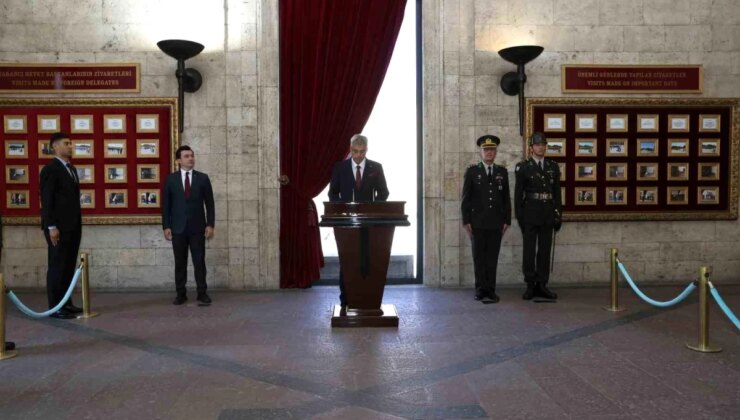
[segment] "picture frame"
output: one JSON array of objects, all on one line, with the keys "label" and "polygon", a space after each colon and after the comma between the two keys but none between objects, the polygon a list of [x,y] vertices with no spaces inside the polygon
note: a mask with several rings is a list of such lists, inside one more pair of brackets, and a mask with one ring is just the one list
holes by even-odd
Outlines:
[{"label": "picture frame", "polygon": [[684,205],[688,204],[688,186],[667,186],[666,189],[666,200],[668,205]]},{"label": "picture frame", "polygon": [[108,139],[104,141],[104,157],[114,159],[123,158],[127,158],[127,143],[125,139]]},{"label": "picture frame", "polygon": [[95,165],[90,164],[86,165],[74,165],[77,172],[77,177],[81,185],[84,184],[95,184]]},{"label": "picture frame", "polygon": [[557,162],[559,168],[560,176],[560,181],[566,181],[567,179],[566,173],[567,167],[566,163],[564,162]]},{"label": "picture frame", "polygon": [[53,150],[50,145],[48,140],[37,140],[38,148],[38,159],[44,159],[53,158],[54,154]]},{"label": "picture frame", "polygon": [[158,164],[137,164],[137,183],[160,183],[160,170]]},{"label": "picture frame", "polygon": [[551,139],[548,139],[546,149],[546,157],[561,157],[566,156],[566,148],[567,144],[565,138],[555,138]]},{"label": "picture frame", "polygon": [[575,163],[575,181],[597,181],[597,162],[580,163]]},{"label": "picture frame", "polygon": [[566,187],[561,187],[561,205],[564,206],[567,204],[566,201]]},{"label": "picture frame", "polygon": [[606,187],[605,192],[605,205],[628,205],[628,187]]},{"label": "picture frame", "polygon": [[607,138],[606,141],[606,156],[628,156],[628,139],[624,138]]},{"label": "picture frame", "polygon": [[628,166],[627,162],[620,162],[616,163],[606,163],[606,181],[628,181],[628,176],[627,172],[628,170]]},{"label": "picture frame", "polygon": [[637,156],[659,156],[659,138],[638,138],[637,141]]},{"label": "picture frame", "polygon": [[628,114],[607,114],[606,118],[607,119],[607,123],[606,132],[628,132]]},{"label": "picture frame", "polygon": [[155,133],[159,132],[159,114],[136,114],[136,133]]},{"label": "picture frame", "polygon": [[659,179],[658,170],[659,166],[658,162],[638,162],[636,165],[636,179],[639,181],[656,181]]},{"label": "picture frame", "polygon": [[124,208],[124,209],[128,207],[128,191],[125,189],[105,189],[105,208]]},{"label": "picture frame", "polygon": [[4,115],[4,134],[27,134],[27,115]]},{"label": "picture frame", "polygon": [[720,156],[721,151],[720,150],[721,144],[720,139],[713,139],[699,138],[699,149],[698,156]]},{"label": "picture frame", "polygon": [[158,139],[136,139],[136,154],[137,158],[159,158],[160,154],[160,147]]},{"label": "picture frame", "polygon": [[117,114],[115,115],[104,115],[104,122],[103,126],[104,128],[103,133],[126,133],[126,114]]},{"label": "picture frame", "polygon": [[160,189],[137,189],[137,207],[142,208],[160,208]]},{"label": "picture frame", "polygon": [[636,194],[635,201],[637,205],[658,205],[658,190],[657,186],[639,186],[636,190]]},{"label": "picture frame", "polygon": [[61,119],[60,115],[37,115],[37,133],[52,133],[56,132],[61,131],[61,127],[60,123]]},{"label": "picture frame", "polygon": [[576,125],[575,132],[597,132],[597,114],[576,114],[575,117]]},{"label": "picture frame", "polygon": [[659,132],[659,115],[655,114],[638,114],[637,119],[637,132]]},{"label": "picture frame", "polygon": [[29,155],[28,152],[28,140],[5,140],[5,159],[27,159]]},{"label": "picture frame", "polygon": [[544,114],[544,122],[543,127],[546,132],[566,132],[566,123],[565,114]]},{"label": "picture frame", "polygon": [[7,184],[29,184],[29,165],[5,165],[5,176]]},{"label": "picture frame", "polygon": [[668,139],[668,147],[667,145],[668,156],[689,156],[689,150],[690,146],[688,138],[683,138],[679,139],[675,138],[676,139]]},{"label": "picture frame", "polygon": [[714,204],[719,204],[719,199],[720,191],[718,186],[697,186],[697,204],[701,205]]},{"label": "picture frame", "polygon": [[93,133],[94,128],[93,119],[93,115],[70,115],[70,133],[75,134],[79,133],[84,134],[88,134]]},{"label": "picture frame", "polygon": [[690,131],[690,122],[688,114],[682,114],[678,115],[670,114],[668,116],[668,132],[672,132],[687,133]]},{"label": "picture frame", "polygon": [[666,172],[667,180],[672,181],[678,180],[685,181],[689,180],[689,162],[669,162],[666,167]]},{"label": "picture frame", "polygon": [[575,191],[575,195],[574,204],[577,206],[595,206],[597,202],[597,191],[595,187],[576,187]]},{"label": "picture frame", "polygon": [[95,189],[80,189],[80,205],[82,209],[91,209],[95,208],[96,204],[95,197]]},{"label": "picture frame", "polygon": [[576,151],[575,155],[578,156],[594,157],[598,155],[598,143],[596,138],[576,138],[575,141]]},{"label": "picture frame", "polygon": [[72,140],[73,148],[73,152],[72,157],[75,159],[90,159],[94,158],[94,139],[85,139],[83,140]]},{"label": "picture frame", "polygon": [[6,208],[11,209],[26,209],[30,208],[30,199],[29,190],[8,190],[6,193]]},{"label": "picture frame", "polygon": [[697,162],[697,178],[700,180],[720,180],[720,162]]},{"label": "picture frame", "polygon": [[127,165],[123,164],[108,164],[104,166],[105,182],[108,183],[127,183],[128,179],[127,174]]},{"label": "picture frame", "polygon": [[720,122],[721,122],[721,114],[700,114],[699,119],[699,132],[720,132],[721,128]]}]

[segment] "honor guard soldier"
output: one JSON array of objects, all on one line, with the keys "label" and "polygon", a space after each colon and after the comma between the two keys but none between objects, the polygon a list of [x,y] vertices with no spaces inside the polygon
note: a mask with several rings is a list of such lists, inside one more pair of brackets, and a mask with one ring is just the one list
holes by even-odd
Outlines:
[{"label": "honor guard soldier", "polygon": [[561,224],[562,205],[561,207],[560,171],[557,163],[544,157],[548,142],[542,132],[534,132],[530,138],[531,155],[528,159],[517,164],[515,170],[515,214],[523,235],[523,273],[527,288],[522,297],[527,301],[536,296],[555,300],[558,296],[547,288],[549,273],[553,232],[559,231]]},{"label": "honor guard soldier", "polygon": [[472,246],[475,276],[475,299],[480,301],[486,299],[496,303],[500,298],[495,294],[497,265],[502,238],[511,223],[511,203],[509,189],[508,174],[506,168],[494,164],[500,139],[492,135],[485,135],[477,139],[482,161],[477,164],[472,165],[466,170],[462,192],[461,208],[463,225],[472,241]]}]

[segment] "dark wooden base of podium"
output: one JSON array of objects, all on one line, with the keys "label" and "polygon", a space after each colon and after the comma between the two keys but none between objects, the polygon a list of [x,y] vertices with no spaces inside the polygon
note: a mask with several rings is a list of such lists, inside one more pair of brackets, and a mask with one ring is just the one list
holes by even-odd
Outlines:
[{"label": "dark wooden base of podium", "polygon": [[382,304],[380,310],[376,311],[363,311],[351,309],[347,310],[346,314],[342,312],[341,305],[335,305],[331,322],[331,327],[398,327],[399,321],[398,315],[395,306],[391,304]]}]

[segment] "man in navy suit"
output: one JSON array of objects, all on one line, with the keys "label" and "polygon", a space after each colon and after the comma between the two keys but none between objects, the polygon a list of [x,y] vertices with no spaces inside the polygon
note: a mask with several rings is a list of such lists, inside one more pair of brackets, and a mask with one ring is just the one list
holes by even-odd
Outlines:
[{"label": "man in navy suit", "polygon": [[[380,163],[366,159],[368,138],[360,134],[355,134],[351,140],[351,158],[336,163],[333,169],[329,192],[329,201],[351,202],[386,201],[389,194],[382,166]],[[347,304],[344,292],[343,276],[340,270],[339,284],[340,288],[340,304],[345,307]]]},{"label": "man in navy suit", "polygon": [[175,157],[181,169],[167,176],[164,187],[162,206],[162,220],[165,239],[172,241],[175,263],[175,273],[176,297],[173,304],[181,305],[187,301],[186,291],[188,248],[192,257],[199,305],[208,305],[212,302],[206,291],[205,240],[214,237],[215,215],[213,190],[208,174],[193,170],[195,163],[194,151],[188,146],[181,146],[176,150]]}]

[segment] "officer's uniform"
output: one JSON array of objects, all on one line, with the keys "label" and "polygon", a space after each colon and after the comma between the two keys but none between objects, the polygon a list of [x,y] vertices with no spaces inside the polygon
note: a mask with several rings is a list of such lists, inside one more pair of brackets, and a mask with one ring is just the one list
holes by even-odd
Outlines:
[{"label": "officer's uniform", "polygon": [[[523,235],[523,272],[528,289],[522,298],[529,299],[536,295],[551,298],[558,296],[545,288],[549,280],[550,259],[553,233],[555,226],[559,229],[562,212],[560,182],[560,173],[558,164],[550,159],[542,159],[542,169],[532,156],[528,160],[518,163],[515,169],[515,213]],[[534,133],[529,144],[547,143],[543,133]]]},{"label": "officer's uniform", "polygon": [[[473,232],[472,245],[475,275],[476,299],[487,297],[497,300],[495,294],[497,265],[503,232],[503,225],[511,225],[511,204],[509,188],[508,175],[506,168],[493,164],[489,167],[483,162],[479,162],[466,170],[462,192],[461,208],[463,225],[470,224]],[[492,147],[496,148],[501,141],[498,137],[487,135],[478,139],[477,143],[480,148]]]}]

